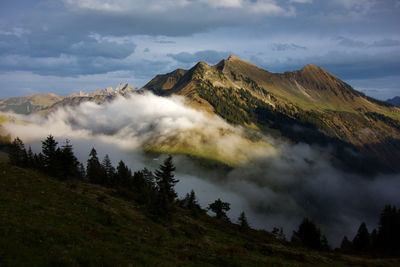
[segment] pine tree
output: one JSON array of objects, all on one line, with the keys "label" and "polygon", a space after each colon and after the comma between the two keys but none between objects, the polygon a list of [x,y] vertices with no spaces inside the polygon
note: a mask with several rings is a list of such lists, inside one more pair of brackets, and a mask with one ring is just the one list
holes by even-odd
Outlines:
[{"label": "pine tree", "polygon": [[32,168],[36,167],[34,165],[34,154],[31,147],[29,145],[29,148],[27,152],[27,167]]},{"label": "pine tree", "polygon": [[116,185],[115,180],[116,173],[115,168],[114,168],[108,155],[109,154],[106,154],[102,162],[102,166],[105,171],[106,179],[105,183],[110,186],[114,186]]},{"label": "pine tree", "polygon": [[360,226],[356,235],[353,240],[353,248],[357,251],[367,251],[370,247],[370,235],[367,228],[366,224],[363,222]]},{"label": "pine tree", "polygon": [[9,160],[10,164],[16,165],[18,166],[25,167],[27,162],[27,155],[26,150],[24,144],[21,139],[18,137],[14,139],[9,148]]},{"label": "pine tree", "polygon": [[378,232],[375,228],[371,233],[370,238],[370,243],[371,249],[372,251],[376,251],[378,247]]},{"label": "pine tree", "polygon": [[118,165],[117,167],[116,178],[116,185],[120,187],[131,187],[131,181],[132,173],[131,171],[123,161],[121,160]]},{"label": "pine tree", "polygon": [[202,211],[201,207],[198,203],[194,190],[191,190],[191,192],[186,194],[185,198],[181,201],[181,206],[190,210],[192,214],[192,215],[196,216]]},{"label": "pine tree", "polygon": [[62,167],[57,165],[59,165],[58,159],[60,152],[60,150],[56,148],[58,144],[52,135],[50,135],[43,141],[42,142],[42,150],[44,162],[44,169],[48,174],[53,175],[57,175],[57,173],[60,169]]},{"label": "pine tree", "polygon": [[141,171],[143,174],[144,182],[148,188],[153,190],[156,189],[156,185],[155,178],[154,174],[149,170],[146,168],[145,168]]},{"label": "pine tree", "polygon": [[212,211],[216,214],[216,218],[223,220],[229,221],[229,219],[226,214],[226,212],[230,210],[230,204],[226,202],[222,202],[219,198],[212,203],[210,204],[209,205],[208,209]]},{"label": "pine tree", "polygon": [[78,170],[79,174],[79,178],[82,179],[85,177],[86,177],[86,171],[84,165],[80,162],[79,161]]},{"label": "pine tree", "polygon": [[278,240],[286,241],[286,237],[283,231],[283,228],[282,227],[278,228],[279,227],[274,227],[271,233],[276,237],[274,238],[280,239]]},{"label": "pine tree", "polygon": [[42,153],[38,153],[40,154],[34,154],[33,159],[34,168],[36,168],[36,169],[44,172],[45,170],[44,161],[44,157]]},{"label": "pine tree", "polygon": [[292,243],[299,243],[307,247],[318,250],[322,250],[329,246],[328,245],[326,238],[322,236],[320,231],[316,224],[311,220],[307,219],[309,218],[304,218],[300,225],[299,226],[298,231],[294,231],[293,234],[292,239]]},{"label": "pine tree", "polygon": [[60,170],[58,170],[61,179],[82,178],[81,173],[79,169],[79,163],[73,152],[73,148],[69,140],[67,139],[62,147],[59,158],[58,159],[58,165],[60,165]]},{"label": "pine tree", "polygon": [[239,222],[240,227],[242,230],[246,230],[250,228],[248,223],[247,218],[244,211],[242,211],[238,219],[238,224]]},{"label": "pine tree", "polygon": [[383,252],[392,253],[400,252],[400,211],[397,211],[396,206],[386,205],[383,210],[380,217],[378,235],[378,249]]},{"label": "pine tree", "polygon": [[173,173],[176,169],[174,165],[173,166],[172,157],[170,156],[162,163],[164,164],[160,165],[159,170],[155,170],[155,177],[158,188],[159,193],[164,196],[165,200],[170,203],[174,202],[177,196],[177,194],[174,189],[175,184],[179,181],[175,179],[174,180],[174,175]]},{"label": "pine tree", "polygon": [[105,171],[101,164],[100,164],[99,160],[97,156],[97,152],[93,147],[90,153],[88,161],[87,162],[87,167],[86,176],[90,183],[99,184],[103,185],[105,182]]},{"label": "pine tree", "polygon": [[341,243],[341,247],[340,247],[342,251],[346,252],[350,252],[352,249],[352,242],[349,241],[347,237],[348,236],[344,236],[344,237]]},{"label": "pine tree", "polygon": [[174,179],[174,172],[176,168],[173,164],[171,155],[163,163],[159,168],[160,169],[155,171],[155,178],[157,186],[157,199],[153,206],[153,211],[158,214],[162,216],[167,216],[174,208],[174,204],[177,194],[174,189],[174,187],[178,180]]}]

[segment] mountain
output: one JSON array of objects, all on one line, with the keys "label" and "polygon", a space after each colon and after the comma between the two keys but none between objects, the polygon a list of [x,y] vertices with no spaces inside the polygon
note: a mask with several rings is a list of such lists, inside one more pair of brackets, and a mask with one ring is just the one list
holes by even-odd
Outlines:
[{"label": "mountain", "polygon": [[391,99],[386,100],[386,102],[387,102],[395,106],[400,107],[400,97],[398,96],[395,97]]},{"label": "mountain", "polygon": [[[342,154],[348,147],[368,157],[369,162],[377,161],[400,171],[400,160],[400,109],[389,104],[364,95],[322,68],[312,65],[308,65],[297,71],[281,73],[271,73],[233,55],[212,67],[204,62],[200,62],[188,70],[179,69],[167,74],[157,76],[143,87],[159,95],[166,96],[174,94],[185,96],[193,107],[217,114],[234,124],[261,130],[268,133],[281,135],[295,142],[301,141],[312,144],[325,145],[337,144],[338,149],[337,157],[349,157],[343,161],[358,160],[347,153]],[[358,164],[365,165],[368,161],[364,157]]]},{"label": "mountain", "polygon": [[38,112],[41,113],[47,113],[56,109],[62,106],[70,106],[77,105],[83,102],[92,101],[98,103],[102,103],[113,98],[118,95],[124,95],[136,89],[125,83],[121,83],[114,91],[111,86],[106,89],[98,89],[91,93],[80,92],[79,94],[74,94],[67,96],[61,96],[53,94],[34,94],[24,97],[13,97],[0,99],[0,111],[4,112],[8,112],[10,111],[19,114],[25,114],[25,115]]},{"label": "mountain", "polygon": [[[281,73],[271,73],[233,55],[213,66],[201,61],[189,70],[178,69],[169,73],[156,76],[144,86],[143,90],[149,90],[160,96],[169,96],[173,94],[185,96],[188,104],[195,108],[212,114],[216,114],[233,124],[242,126],[251,131],[260,131],[295,143],[302,142],[331,149],[337,164],[356,171],[366,173],[392,171],[400,171],[400,109],[388,103],[371,98],[356,90],[332,74],[317,66],[308,65],[297,71]],[[45,95],[35,95],[19,98],[8,98],[0,100],[0,111],[11,111],[23,114],[29,114],[35,112],[46,114],[60,107],[75,105],[88,101],[99,103],[112,100],[116,95],[124,95],[135,90],[127,84],[122,84],[115,90],[109,88],[91,93],[81,93],[63,97],[51,94]],[[182,153],[184,146],[172,147],[166,143],[158,152]],[[157,148],[149,147],[149,151],[157,151]]]}]

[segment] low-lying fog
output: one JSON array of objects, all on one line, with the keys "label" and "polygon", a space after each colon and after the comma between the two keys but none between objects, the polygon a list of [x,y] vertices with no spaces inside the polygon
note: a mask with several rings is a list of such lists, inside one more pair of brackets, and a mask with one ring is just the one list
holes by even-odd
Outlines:
[{"label": "low-lying fog", "polygon": [[110,103],[99,105],[92,103],[85,103],[77,107],[61,109],[45,117],[12,115],[18,119],[30,123],[7,123],[2,126],[14,136],[19,136],[25,143],[31,145],[34,151],[39,152],[41,147],[40,141],[50,134],[54,135],[61,146],[66,138],[72,141],[75,153],[81,162],[86,163],[90,149],[95,146],[101,160],[108,153],[115,166],[121,158],[134,171],[146,167],[156,169],[165,156],[150,156],[141,149],[147,145],[164,144],[173,137],[174,142],[179,142],[193,148],[207,146],[226,156],[237,158],[241,165],[231,170],[220,170],[201,167],[188,156],[174,156],[174,161],[177,167],[176,176],[180,181],[175,188],[182,197],[193,188],[203,208],[218,198],[231,204],[231,209],[228,213],[232,221],[236,222],[240,212],[244,210],[252,227],[270,230],[274,227],[283,227],[289,239],[304,216],[314,219],[319,224],[333,246],[338,246],[344,234],[352,239],[361,222],[366,222],[370,230],[376,226],[380,212],[386,203],[400,206],[400,176],[396,175],[365,178],[340,171],[330,164],[328,153],[305,144],[292,145],[268,136],[262,137],[263,141],[272,145],[259,147],[249,146],[243,129],[233,127],[218,117],[207,115],[185,106],[184,99],[178,97],[166,98],[147,94],[135,94],[128,98],[120,97]]}]

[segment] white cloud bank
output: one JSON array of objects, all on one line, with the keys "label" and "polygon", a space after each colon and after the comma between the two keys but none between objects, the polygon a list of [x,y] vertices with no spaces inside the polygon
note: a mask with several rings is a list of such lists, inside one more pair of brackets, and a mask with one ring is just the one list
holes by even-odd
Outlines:
[{"label": "white cloud bank", "polygon": [[[123,0],[65,0],[65,2],[69,7],[77,9],[105,12],[118,13],[136,12],[153,13],[162,13],[176,9],[185,8],[204,8],[216,9],[239,10],[248,13],[257,13],[267,15],[294,15],[294,10],[292,7],[283,5],[274,0],[258,0],[254,1],[248,0],[222,0],[220,1],[208,0],[137,0],[133,1]],[[309,3],[311,0],[296,0],[290,2],[303,3]]]},{"label": "white cloud bank", "polygon": [[101,105],[85,103],[79,106],[61,109],[45,117],[35,116],[15,116],[20,120],[30,122],[26,124],[7,123],[3,125],[7,130],[38,149],[42,140],[51,133],[59,140],[70,138],[80,160],[84,163],[91,147],[95,146],[100,156],[107,153],[115,162],[121,159],[128,163],[133,170],[146,166],[154,169],[160,162],[145,157],[141,154],[142,148],[151,145],[184,146],[187,150],[208,149],[221,155],[230,155],[241,160],[243,164],[231,170],[212,169],[199,166],[187,157],[175,156],[174,160],[177,166],[176,176],[180,181],[176,188],[181,196],[194,188],[203,207],[218,198],[231,203],[232,210],[229,214],[234,221],[241,211],[245,211],[253,227],[270,230],[275,226],[283,226],[289,237],[304,216],[314,219],[322,226],[322,230],[334,245],[338,245],[344,234],[352,238],[359,224],[364,220],[370,227],[376,227],[379,213],[385,204],[400,205],[398,194],[400,179],[398,175],[365,178],[339,170],[332,165],[329,154],[325,149],[317,148],[304,144],[294,145],[267,137],[258,137],[262,140],[268,140],[272,146],[250,145],[243,136],[247,134],[240,128],[235,128],[216,116],[209,116],[184,105],[184,99],[179,97],[165,98],[147,94],[132,94],[129,98],[118,98],[112,102]]}]

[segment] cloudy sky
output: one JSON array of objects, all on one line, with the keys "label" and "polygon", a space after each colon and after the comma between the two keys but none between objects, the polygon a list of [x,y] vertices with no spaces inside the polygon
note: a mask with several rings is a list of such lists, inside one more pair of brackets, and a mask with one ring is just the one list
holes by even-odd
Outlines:
[{"label": "cloudy sky", "polygon": [[134,86],[141,87],[156,74],[169,72],[177,68],[188,68],[200,60],[213,64],[228,56],[234,54],[272,72],[282,72],[298,69],[309,63],[321,66],[367,94],[383,100],[400,94],[400,0],[218,0],[0,0],[0,97],[16,96],[51,92],[63,95],[117,85],[121,82],[128,82]]}]

